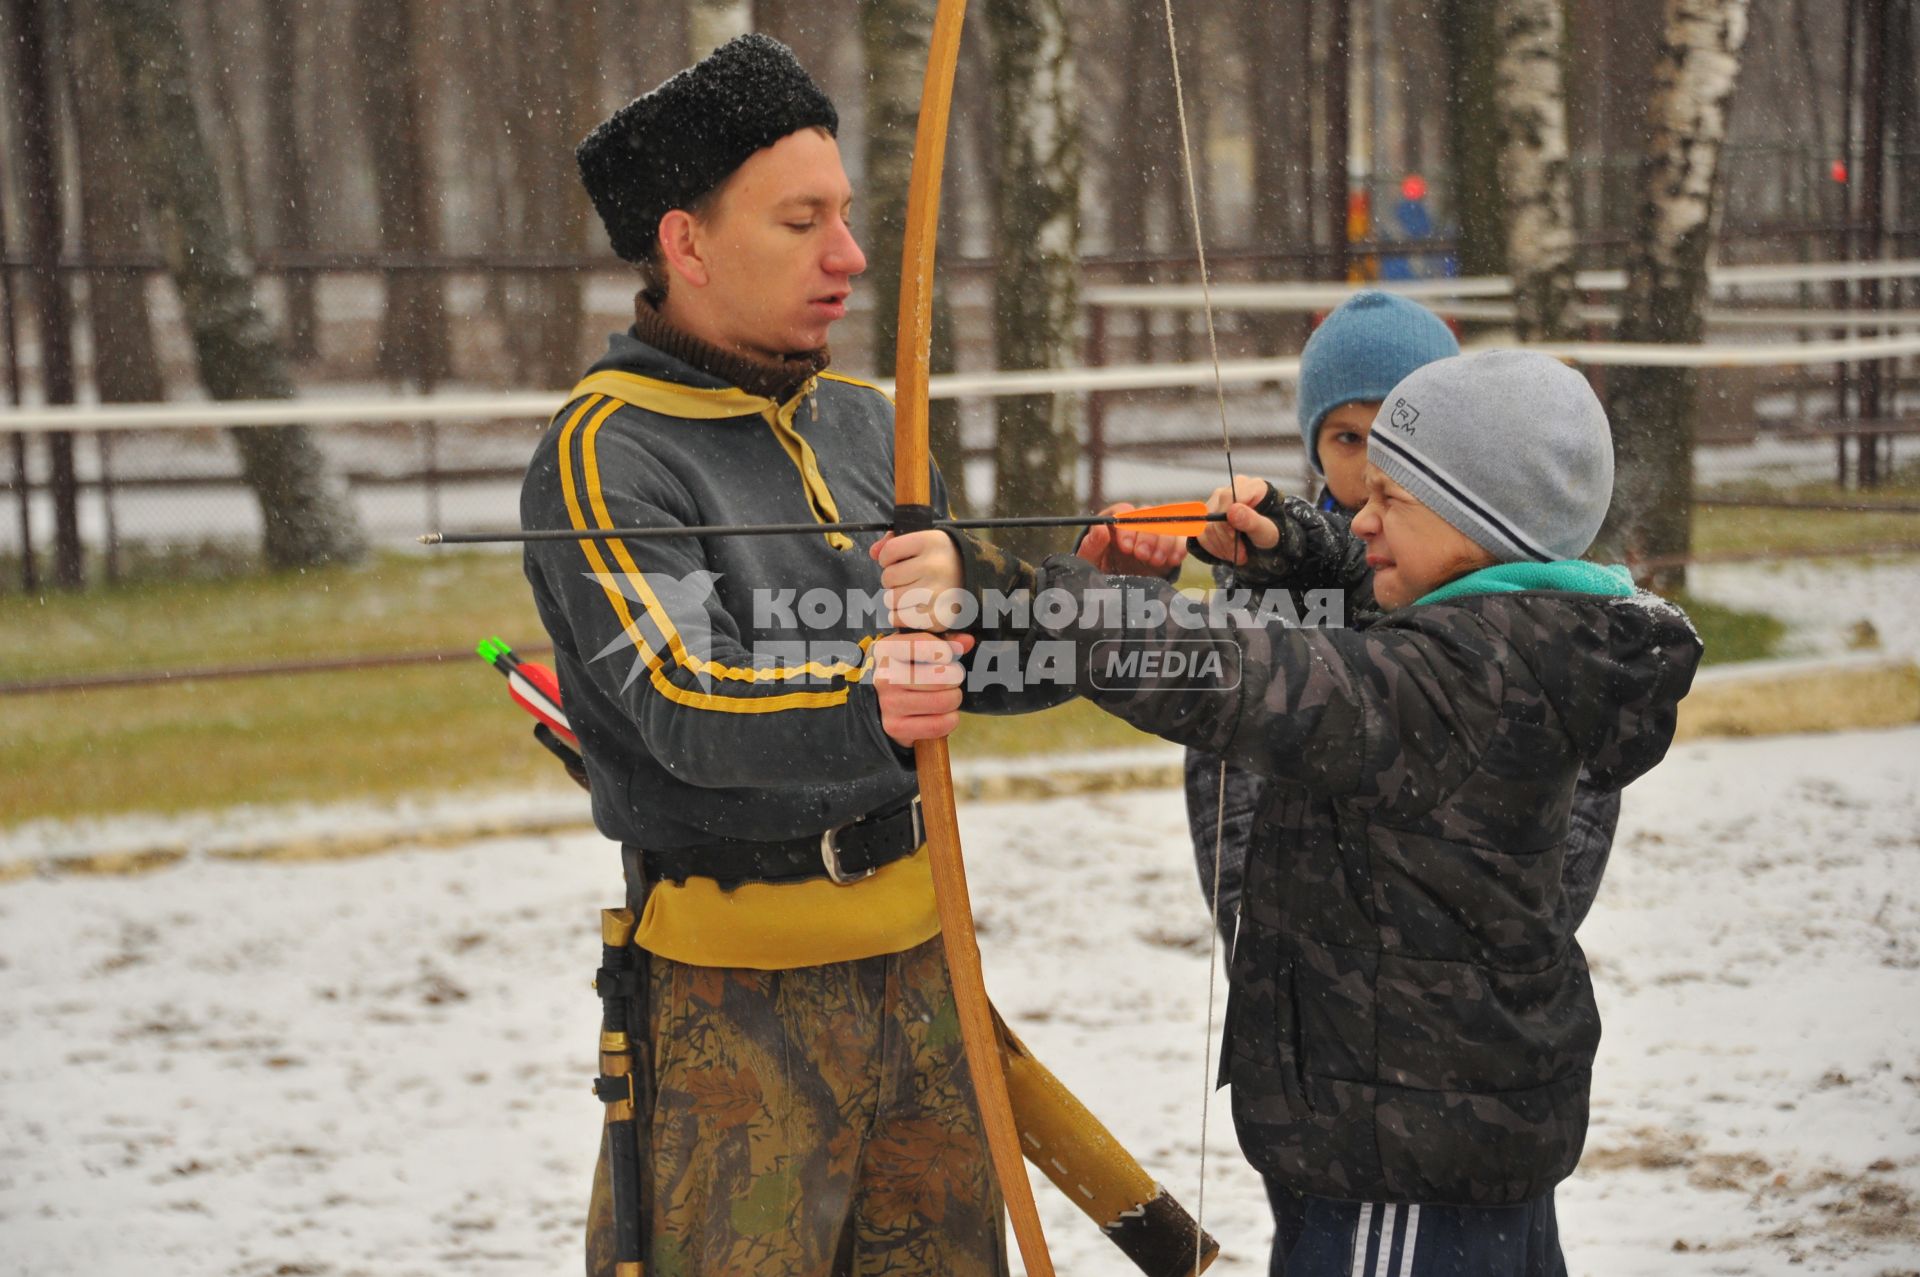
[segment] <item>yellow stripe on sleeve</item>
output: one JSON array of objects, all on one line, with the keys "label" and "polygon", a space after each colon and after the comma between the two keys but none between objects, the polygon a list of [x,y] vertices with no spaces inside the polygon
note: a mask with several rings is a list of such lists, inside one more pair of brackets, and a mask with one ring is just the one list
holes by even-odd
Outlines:
[{"label": "yellow stripe on sleeve", "polygon": [[[794,709],[830,708],[846,702],[850,688],[753,698],[719,696],[678,687],[665,672],[662,657],[641,634],[624,594],[616,584],[597,540],[585,539],[578,542],[630,640],[648,667],[652,686],[676,705],[733,713],[768,713]],[[681,664],[697,673],[706,672],[723,677],[728,667],[693,661],[621,540],[607,542],[639,595]],[[570,523],[578,531],[590,527],[579,500],[571,453],[574,433],[599,396],[588,397],[563,429],[559,442],[560,475]],[[613,526],[600,491],[593,440],[600,426],[622,405],[622,399],[610,398],[592,416],[583,435],[582,453],[589,494],[598,528],[610,530]],[[831,670],[811,663],[801,671],[828,678],[847,673],[854,682],[864,675],[868,663],[856,667],[838,663]],[[770,681],[797,671],[751,671],[745,681]]]}]

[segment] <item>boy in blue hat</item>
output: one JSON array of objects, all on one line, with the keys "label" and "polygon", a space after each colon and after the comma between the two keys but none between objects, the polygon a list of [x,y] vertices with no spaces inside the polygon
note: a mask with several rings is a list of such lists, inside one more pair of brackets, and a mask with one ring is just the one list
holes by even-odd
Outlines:
[{"label": "boy in blue hat", "polygon": [[[1458,342],[1442,319],[1416,302],[1389,293],[1363,290],[1329,313],[1302,349],[1298,399],[1298,423],[1307,459],[1324,484],[1311,508],[1332,516],[1328,522],[1341,532],[1365,500],[1364,470],[1372,421],[1388,391],[1415,368],[1461,353]],[[1203,751],[1189,749],[1185,763],[1188,816],[1202,888],[1216,908],[1216,918],[1224,936],[1230,940],[1253,818],[1262,790],[1259,778],[1242,771]],[[1224,588],[1251,586],[1233,567],[1198,549],[1199,556],[1215,565],[1216,581]],[[1261,581],[1263,585],[1289,586],[1290,581]],[[1363,560],[1351,565],[1364,573]],[[1304,587],[1322,583],[1302,579]]]}]

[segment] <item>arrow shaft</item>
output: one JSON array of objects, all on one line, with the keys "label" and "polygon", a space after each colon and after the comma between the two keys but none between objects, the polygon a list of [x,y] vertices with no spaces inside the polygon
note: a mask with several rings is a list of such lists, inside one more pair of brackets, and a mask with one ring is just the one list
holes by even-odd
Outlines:
[{"label": "arrow shaft", "polygon": [[[604,529],[547,529],[477,533],[426,533],[420,539],[423,544],[440,545],[592,540],[639,540],[715,536],[760,536],[891,531],[893,524],[888,521],[857,521],[829,523],[789,523],[754,525],[698,525]],[[1144,516],[1014,516],[935,521],[933,526],[942,529],[981,529],[1042,527],[1137,526],[1225,521],[1225,514],[1211,513],[1204,516],[1186,515]]]}]

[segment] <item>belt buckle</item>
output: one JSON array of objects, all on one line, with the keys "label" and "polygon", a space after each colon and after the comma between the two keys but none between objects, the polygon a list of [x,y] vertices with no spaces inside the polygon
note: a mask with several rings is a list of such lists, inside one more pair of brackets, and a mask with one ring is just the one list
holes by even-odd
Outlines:
[{"label": "belt buckle", "polygon": [[[829,880],[837,885],[847,885],[869,878],[878,872],[879,865],[854,873],[847,873],[842,867],[839,857],[838,836],[842,831],[861,820],[855,820],[828,829],[822,833],[820,840],[821,861]],[[916,850],[925,840],[925,830],[920,797],[916,793],[910,805],[913,836],[913,846]]]},{"label": "belt buckle", "polygon": [[828,879],[836,885],[848,885],[872,876],[879,870],[877,866],[850,874],[843,870],[839,857],[838,835],[857,820],[830,828],[822,833],[820,840],[821,860]]}]

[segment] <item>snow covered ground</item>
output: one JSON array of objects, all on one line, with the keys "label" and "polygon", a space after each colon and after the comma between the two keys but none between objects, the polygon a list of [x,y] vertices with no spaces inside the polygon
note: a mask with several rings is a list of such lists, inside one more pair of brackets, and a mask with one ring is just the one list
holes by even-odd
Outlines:
[{"label": "snow covered ground", "polygon": [[1781,656],[1806,658],[1839,655],[1861,644],[1889,655],[1920,657],[1920,556],[1889,555],[1860,560],[1806,560],[1696,566],[1688,572],[1692,592],[1724,606],[1773,614],[1788,625]]},{"label": "snow covered ground", "polygon": [[[573,1274],[600,1107],[587,1091],[598,1012],[585,983],[595,960],[595,910],[617,894],[611,850],[595,837],[568,833],[301,865],[190,857],[144,877],[39,877],[0,887],[0,1271],[38,1275],[118,1270],[184,1276]],[[1920,1269],[1920,792],[1916,730],[1687,745],[1632,792],[1601,903],[1584,930],[1606,1022],[1586,1160],[1559,1200],[1572,1271],[1607,1276],[1801,1272],[1877,1277]],[[1195,1198],[1206,1046],[1208,937],[1177,791],[968,806],[962,814],[991,989],[1027,1041],[1190,1206]],[[1206,1222],[1229,1252],[1216,1273],[1258,1274],[1268,1234],[1259,1184],[1239,1160],[1221,1096],[1208,1143]],[[1126,1272],[1118,1255],[1043,1182],[1038,1190],[1062,1273]]]}]

